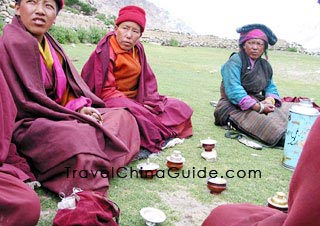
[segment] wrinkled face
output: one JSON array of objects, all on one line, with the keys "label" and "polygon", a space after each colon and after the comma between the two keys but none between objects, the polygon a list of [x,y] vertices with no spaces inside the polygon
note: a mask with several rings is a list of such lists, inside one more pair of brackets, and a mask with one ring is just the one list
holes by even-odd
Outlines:
[{"label": "wrinkled face", "polygon": [[252,59],[255,60],[259,58],[263,53],[265,49],[265,41],[261,39],[248,39],[244,44],[243,48],[248,56]]},{"label": "wrinkled face", "polygon": [[115,26],[114,31],[115,31],[116,39],[122,49],[127,51],[131,50],[136,43],[142,35],[140,26],[137,23],[129,21],[126,21],[121,23],[117,26]]},{"label": "wrinkled face", "polygon": [[41,42],[46,31],[47,32],[54,22],[56,18],[57,14],[57,5],[55,0],[21,0],[20,4],[15,4],[15,14],[20,16],[22,22],[26,28],[31,34],[37,38],[39,42]]}]

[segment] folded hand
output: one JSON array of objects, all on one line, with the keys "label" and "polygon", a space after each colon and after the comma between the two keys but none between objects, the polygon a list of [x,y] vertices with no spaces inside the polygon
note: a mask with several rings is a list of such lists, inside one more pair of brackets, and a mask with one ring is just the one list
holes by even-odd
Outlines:
[{"label": "folded hand", "polygon": [[103,119],[99,111],[96,109],[92,107],[83,107],[77,111],[82,114],[87,116],[96,121],[100,124],[102,125]]}]

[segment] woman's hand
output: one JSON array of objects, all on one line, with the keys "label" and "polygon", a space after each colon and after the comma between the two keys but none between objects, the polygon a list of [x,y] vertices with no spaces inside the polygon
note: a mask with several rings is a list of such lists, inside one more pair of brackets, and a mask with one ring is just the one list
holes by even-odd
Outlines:
[{"label": "woman's hand", "polygon": [[142,105],[149,110],[152,111],[154,109],[152,107],[146,104]]},{"label": "woman's hand", "polygon": [[273,105],[275,105],[275,103],[276,103],[274,98],[272,97],[266,97],[268,98],[264,98],[266,99],[261,102],[265,103],[269,103]]},{"label": "woman's hand", "polygon": [[96,121],[101,125],[102,125],[103,119],[100,113],[97,109],[90,107],[81,107],[83,108],[76,110],[80,113],[87,116]]},{"label": "woman's hand", "polygon": [[260,102],[259,102],[252,106],[252,109],[262,114],[262,113],[267,114],[271,112],[274,112],[275,108],[275,106],[271,103],[268,101],[264,100]]},{"label": "woman's hand", "polygon": [[267,101],[267,102],[262,101],[261,104],[265,105],[264,106],[263,113],[267,114],[271,112],[274,112],[275,108],[275,106],[271,103]]},{"label": "woman's hand", "polygon": [[153,109],[154,108],[146,104],[142,105],[152,113],[157,115],[159,113]]}]

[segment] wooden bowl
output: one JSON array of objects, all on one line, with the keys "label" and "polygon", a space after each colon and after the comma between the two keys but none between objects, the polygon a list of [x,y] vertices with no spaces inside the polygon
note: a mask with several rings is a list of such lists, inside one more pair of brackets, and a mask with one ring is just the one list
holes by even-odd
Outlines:
[{"label": "wooden bowl", "polygon": [[167,162],[166,164],[169,169],[169,170],[176,171],[181,169],[182,167],[183,169],[183,162],[179,162],[181,163],[177,162],[167,161]]},{"label": "wooden bowl", "polygon": [[175,150],[171,156],[169,156],[166,158],[167,162],[166,164],[170,171],[171,170],[176,171],[181,169],[182,168],[185,161],[185,160],[184,156],[183,158],[180,151]]},{"label": "wooden bowl", "polygon": [[155,163],[145,162],[147,163],[141,163],[137,165],[137,167],[139,171],[141,178],[143,178],[152,179],[156,174],[159,168],[159,165]]},{"label": "wooden bowl", "polygon": [[203,140],[200,141],[204,150],[209,152],[213,150],[214,149],[217,142],[217,141],[212,139],[208,137],[207,139]]},{"label": "wooden bowl", "polygon": [[153,179],[152,178],[156,175],[157,171],[158,170],[141,170],[139,171],[141,178]]},{"label": "wooden bowl", "polygon": [[215,177],[217,178],[209,178],[207,181],[207,186],[210,191],[210,193],[214,194],[218,194],[225,190],[226,190],[227,186],[227,181],[223,178]]},{"label": "wooden bowl", "polygon": [[215,144],[203,144],[202,147],[203,147],[205,151],[210,152],[215,148]]}]

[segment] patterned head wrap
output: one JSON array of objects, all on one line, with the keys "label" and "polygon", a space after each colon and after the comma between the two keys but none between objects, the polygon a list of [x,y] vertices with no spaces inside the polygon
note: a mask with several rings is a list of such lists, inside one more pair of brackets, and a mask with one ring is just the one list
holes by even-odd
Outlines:
[{"label": "patterned head wrap", "polygon": [[250,24],[239,28],[236,31],[241,34],[240,35],[239,41],[239,45],[241,45],[246,41],[253,38],[258,38],[263,40],[267,42],[268,44],[273,45],[278,41],[276,40],[278,40],[276,36],[271,30],[271,29],[266,26],[262,24]]}]

